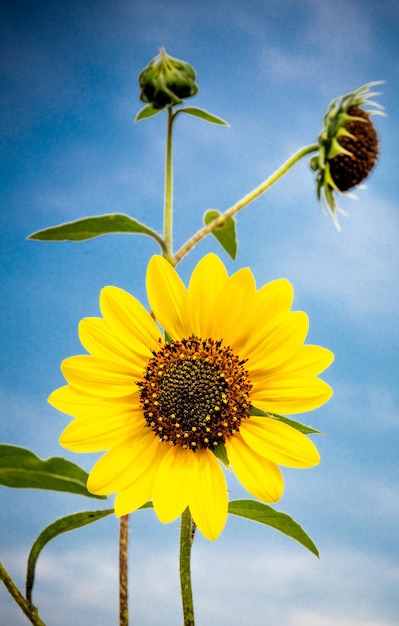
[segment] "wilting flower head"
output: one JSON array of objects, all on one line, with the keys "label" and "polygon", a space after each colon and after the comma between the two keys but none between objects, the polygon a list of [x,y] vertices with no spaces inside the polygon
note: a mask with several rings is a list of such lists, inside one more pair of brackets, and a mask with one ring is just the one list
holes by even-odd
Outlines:
[{"label": "wilting flower head", "polygon": [[174,521],[188,506],[196,524],[206,537],[214,540],[223,529],[227,514],[227,485],[219,457],[231,468],[242,485],[254,496],[265,502],[276,502],[283,493],[283,480],[279,465],[297,468],[312,467],[320,461],[318,451],[309,438],[290,425],[271,415],[256,417],[254,407],[262,412],[295,414],[319,407],[330,398],[332,391],[326,383],[317,377],[333,360],[333,354],[325,348],[304,344],[308,328],[308,318],[304,312],[292,312],[293,289],[286,279],[273,281],[257,290],[251,270],[242,268],[230,277],[217,255],[209,254],[196,265],[187,290],[173,267],[160,256],[151,257],[147,271],[147,293],[152,312],[164,331],[164,335],[151,315],[132,295],[116,287],[105,287],[100,294],[101,318],[84,318],[79,325],[79,338],[90,355],[68,357],[62,364],[62,371],[69,385],[52,392],[49,401],[53,406],[75,418],[61,435],[60,444],[76,452],[107,451],[94,466],[88,479],[88,490],[97,494],[116,493],[115,510],[117,516],[127,514],[152,499],[155,511],[162,522]]},{"label": "wilting flower head", "polygon": [[[324,125],[318,139],[319,151],[311,160],[310,166],[316,173],[317,194],[320,201],[322,193],[327,206],[334,220],[336,227],[340,230],[337,217],[337,212],[344,213],[336,203],[335,193],[344,193],[355,187],[367,178],[373,169],[378,158],[378,135],[370,117],[373,114],[381,113],[382,106],[368,98],[379,94],[370,92],[370,88],[380,82],[373,82],[365,85],[354,92],[342,96],[332,101],[327,112],[324,117]],[[374,108],[361,108],[365,106]]]},{"label": "wilting flower head", "polygon": [[168,55],[162,47],[159,55],[153,58],[147,66],[142,71],[139,76],[139,84],[141,89],[140,98],[141,100],[150,104],[156,109],[161,109],[168,105],[174,105],[182,103],[184,99],[196,95],[198,91],[198,87],[196,83],[196,74],[194,68],[186,62],[174,58]]}]

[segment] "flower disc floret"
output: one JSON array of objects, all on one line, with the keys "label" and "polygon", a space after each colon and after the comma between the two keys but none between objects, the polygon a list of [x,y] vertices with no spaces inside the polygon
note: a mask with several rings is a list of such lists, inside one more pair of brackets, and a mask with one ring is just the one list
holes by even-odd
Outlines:
[{"label": "flower disc floret", "polygon": [[166,344],[158,351],[153,351],[153,357],[149,360],[144,376],[144,381],[138,383],[140,390],[140,399],[147,424],[162,441],[194,450],[205,448],[213,449],[237,432],[242,420],[248,418],[251,405],[249,398],[252,386],[243,363],[229,347],[223,347],[222,341],[193,337],[179,341],[172,341]]},{"label": "flower disc floret", "polygon": [[270,282],[257,290],[253,275],[247,267],[230,276],[217,256],[210,254],[200,260],[193,272],[187,289],[175,270],[163,257],[155,256],[150,260],[147,271],[147,295],[153,316],[129,293],[115,287],[105,287],[100,294],[101,318],[84,318],[79,325],[79,337],[88,354],[68,358],[61,365],[67,384],[51,394],[48,402],[74,418],[61,435],[60,444],[76,452],[105,451],[89,473],[88,490],[99,495],[115,494],[115,513],[119,516],[132,512],[152,499],[154,511],[162,522],[174,521],[188,506],[197,526],[207,538],[214,540],[223,529],[227,518],[228,493],[225,475],[220,459],[231,468],[243,487],[262,502],[275,502],[282,496],[284,484],[279,465],[300,468],[311,467],[319,463],[319,454],[313,442],[298,429],[278,418],[275,414],[305,412],[320,406],[330,398],[332,390],[318,375],[333,361],[332,353],[322,347],[305,344],[309,320],[304,313],[291,310],[294,291],[285,279]]}]

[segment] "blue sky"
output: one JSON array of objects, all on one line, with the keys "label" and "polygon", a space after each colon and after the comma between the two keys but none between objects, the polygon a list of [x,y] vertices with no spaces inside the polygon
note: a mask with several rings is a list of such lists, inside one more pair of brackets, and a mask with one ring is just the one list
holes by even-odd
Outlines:
[{"label": "blue sky", "polygon": [[[239,253],[234,264],[210,237],[183,261],[179,270],[186,281],[197,259],[210,250],[218,252],[230,271],[250,265],[259,284],[285,276],[295,285],[295,306],[310,316],[309,342],[329,347],[337,357],[325,377],[335,389],[332,401],[302,419],[327,434],[316,441],[323,457],[319,467],[306,471],[284,471],[287,489],[277,508],[295,517],[319,545],[320,562],[298,545],[270,529],[231,518],[216,544],[197,537],[193,557],[193,580],[198,625],[259,626],[269,622],[292,626],[393,626],[398,623],[399,425],[397,378],[398,336],[398,151],[399,17],[395,1],[207,1],[27,2],[5,1],[1,9],[1,174],[2,348],[0,357],[1,441],[31,448],[41,457],[64,455],[89,470],[96,456],[70,454],[59,447],[57,438],[69,420],[46,404],[48,394],[63,383],[58,364],[66,357],[81,352],[76,326],[82,317],[98,314],[98,293],[105,284],[118,285],[145,300],[144,282],[147,259],[158,250],[150,239],[128,236],[104,237],[80,244],[28,242],[26,236],[39,229],[88,215],[124,211],[159,231],[163,196],[164,116],[136,124],[132,123],[139,108],[137,75],[162,45],[173,56],[187,60],[196,68],[201,93],[192,102],[228,120],[231,128],[213,127],[193,118],[178,119],[175,137],[175,249],[200,226],[203,212],[210,207],[223,211],[263,180],[299,147],[315,142],[330,100],[373,80],[385,80],[380,98],[388,117],[374,117],[381,141],[381,158],[366,187],[341,203],[348,213],[339,235],[317,204],[312,174],[304,161],[238,217]],[[56,540],[40,557],[34,598],[48,626],[95,623],[101,626],[117,623],[117,522],[111,518]],[[135,624],[154,626],[180,622],[177,568],[178,523],[163,526],[148,510],[131,516],[131,607]],[[4,489],[0,490],[0,558],[22,587],[27,554],[38,533],[58,516],[95,507],[96,502],[73,496]],[[0,586],[0,624],[26,625],[24,616]],[[232,480],[232,496],[246,497]]]}]

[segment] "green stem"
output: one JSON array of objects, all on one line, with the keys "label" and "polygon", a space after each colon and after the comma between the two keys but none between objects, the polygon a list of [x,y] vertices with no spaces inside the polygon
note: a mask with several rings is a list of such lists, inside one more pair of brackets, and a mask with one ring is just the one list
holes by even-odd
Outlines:
[{"label": "green stem", "polygon": [[170,106],[167,109],[167,132],[166,149],[165,172],[165,183],[164,206],[164,239],[165,249],[164,256],[171,258],[173,256],[172,249],[173,206],[173,124],[175,117]]},{"label": "green stem", "polygon": [[119,541],[119,592],[120,626],[128,626],[129,621],[128,598],[128,544],[129,522],[129,515],[121,516],[120,522]]},{"label": "green stem", "polygon": [[195,525],[193,521],[188,506],[183,513],[181,519],[180,542],[180,578],[183,612],[184,622],[184,626],[195,626],[191,578],[191,550],[194,538],[195,530]]},{"label": "green stem", "polygon": [[302,148],[295,153],[269,177],[257,187],[215,219],[192,236],[177,252],[173,258],[173,266],[177,265],[186,254],[200,241],[218,227],[222,226],[227,219],[234,216],[238,212],[256,199],[267,190],[285,174],[301,159],[305,156],[320,149],[317,143]]},{"label": "green stem", "polygon": [[45,624],[38,615],[38,611],[36,607],[35,607],[27,601],[18,589],[6,570],[0,562],[0,580],[2,580],[8,591],[18,605],[29,620],[34,626],[45,626]]}]

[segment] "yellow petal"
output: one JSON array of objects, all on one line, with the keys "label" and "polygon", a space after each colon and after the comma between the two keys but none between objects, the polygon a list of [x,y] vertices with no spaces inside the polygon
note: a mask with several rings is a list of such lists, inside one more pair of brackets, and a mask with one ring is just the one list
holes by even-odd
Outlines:
[{"label": "yellow petal", "polygon": [[138,392],[135,392],[129,396],[118,399],[112,398],[102,398],[95,395],[84,393],[68,385],[57,389],[49,395],[48,402],[55,408],[69,415],[76,417],[91,417],[96,418],[98,414],[103,412],[111,415],[129,410],[136,411],[141,409]]},{"label": "yellow petal", "polygon": [[[144,369],[146,363],[151,356],[151,351],[148,345],[145,349],[140,342],[132,340],[129,346],[124,343],[112,332],[104,319],[100,318],[84,318],[79,324],[79,337],[82,344],[91,355],[104,359],[114,361],[119,361],[127,367],[135,363]],[[150,346],[154,345],[151,340]]]},{"label": "yellow petal", "polygon": [[137,478],[126,488],[117,493],[114,504],[115,514],[118,517],[131,513],[146,503],[151,499],[154,479],[158,468],[158,464],[154,464],[149,466],[146,472]]},{"label": "yellow petal", "polygon": [[156,318],[161,325],[172,338],[177,340],[191,335],[189,324],[187,317],[187,292],[183,283],[177,273],[167,260],[159,256],[153,256],[149,261],[146,278],[146,282],[147,294],[150,306]]},{"label": "yellow petal", "polygon": [[204,536],[211,540],[215,540],[222,531],[226,522],[228,502],[226,481],[221,466],[213,453],[208,450],[200,450],[194,453],[196,462],[192,465],[190,497],[189,505],[191,514],[197,526]]},{"label": "yellow petal", "polygon": [[186,509],[188,502],[188,492],[192,488],[191,479],[191,469],[195,463],[195,459],[196,453],[190,450],[186,450],[179,446],[175,446],[170,448],[160,464],[154,483],[153,494],[153,503],[155,511],[161,521],[165,523],[175,520]]},{"label": "yellow petal", "polygon": [[257,408],[274,413],[281,414],[281,413],[296,414],[312,410],[319,407],[329,400],[332,395],[332,390],[326,382],[320,379],[310,376],[304,376],[296,374],[282,374],[267,376],[262,380],[255,380],[251,395],[251,401]]},{"label": "yellow petal", "polygon": [[255,373],[259,370],[266,371],[279,366],[292,357],[299,350],[305,339],[308,331],[308,316],[302,312],[291,312],[287,313],[283,313],[273,318],[269,323],[264,325],[262,336],[256,332],[256,345],[250,340],[245,349],[245,354],[248,359],[246,366],[250,374]]},{"label": "yellow petal", "polygon": [[269,370],[268,375],[276,373],[285,374],[297,373],[303,376],[316,376],[330,366],[334,359],[334,354],[328,349],[318,346],[307,344],[301,346],[294,356],[283,364],[274,370]]},{"label": "yellow petal", "polygon": [[292,306],[294,294],[292,285],[285,279],[277,279],[266,284],[258,290],[256,298],[257,314],[263,321],[271,319],[275,316],[283,312],[288,312]]},{"label": "yellow petal", "polygon": [[147,356],[149,349],[156,349],[159,347],[158,340],[161,336],[159,329],[152,317],[139,301],[126,291],[116,287],[109,286],[102,289],[100,296],[100,308],[103,316],[110,330],[119,340],[127,346],[131,346],[134,351]]},{"label": "yellow petal", "polygon": [[188,310],[191,332],[198,337],[207,338],[212,337],[215,303],[221,288],[228,279],[227,271],[220,259],[215,254],[208,254],[200,260],[193,271],[188,288]]},{"label": "yellow petal", "polygon": [[61,367],[62,372],[67,381],[74,387],[83,392],[101,397],[121,397],[130,395],[137,390],[136,381],[142,379],[144,371],[142,367],[138,366],[132,364],[129,368],[124,366],[119,363],[86,355],[76,356],[64,360]]},{"label": "yellow petal", "polygon": [[109,494],[126,488],[137,480],[151,467],[152,463],[158,464],[168,448],[161,445],[150,429],[143,426],[141,432],[136,432],[135,436],[126,441],[122,442],[103,455],[91,470],[88,482],[88,488],[92,493],[101,494]]},{"label": "yellow petal", "polygon": [[254,496],[262,501],[271,503],[275,502],[281,498],[284,487],[283,478],[280,470],[276,464],[269,461],[259,455],[247,445],[239,434],[226,440],[225,445],[228,458],[235,475],[244,487]]},{"label": "yellow petal", "polygon": [[256,417],[252,417],[242,422],[240,429],[240,433],[245,443],[258,454],[273,463],[290,467],[300,468],[311,467],[318,464],[320,459],[318,451],[316,447],[310,439],[292,427],[276,419]]},{"label": "yellow petal", "polygon": [[255,281],[249,268],[243,268],[232,275],[219,291],[215,308],[215,317],[213,327],[213,337],[216,339],[223,339],[225,345],[230,345],[237,354],[247,342],[254,330],[253,321],[253,314],[256,289]]},{"label": "yellow petal", "polygon": [[63,432],[60,438],[60,444],[67,449],[77,452],[90,452],[110,449],[119,443],[134,436],[136,431],[143,428],[143,418],[142,411],[138,411],[134,413],[129,409],[122,412],[116,412],[112,415],[109,411],[102,413],[97,413],[96,417],[84,418],[77,418],[70,423]]}]

